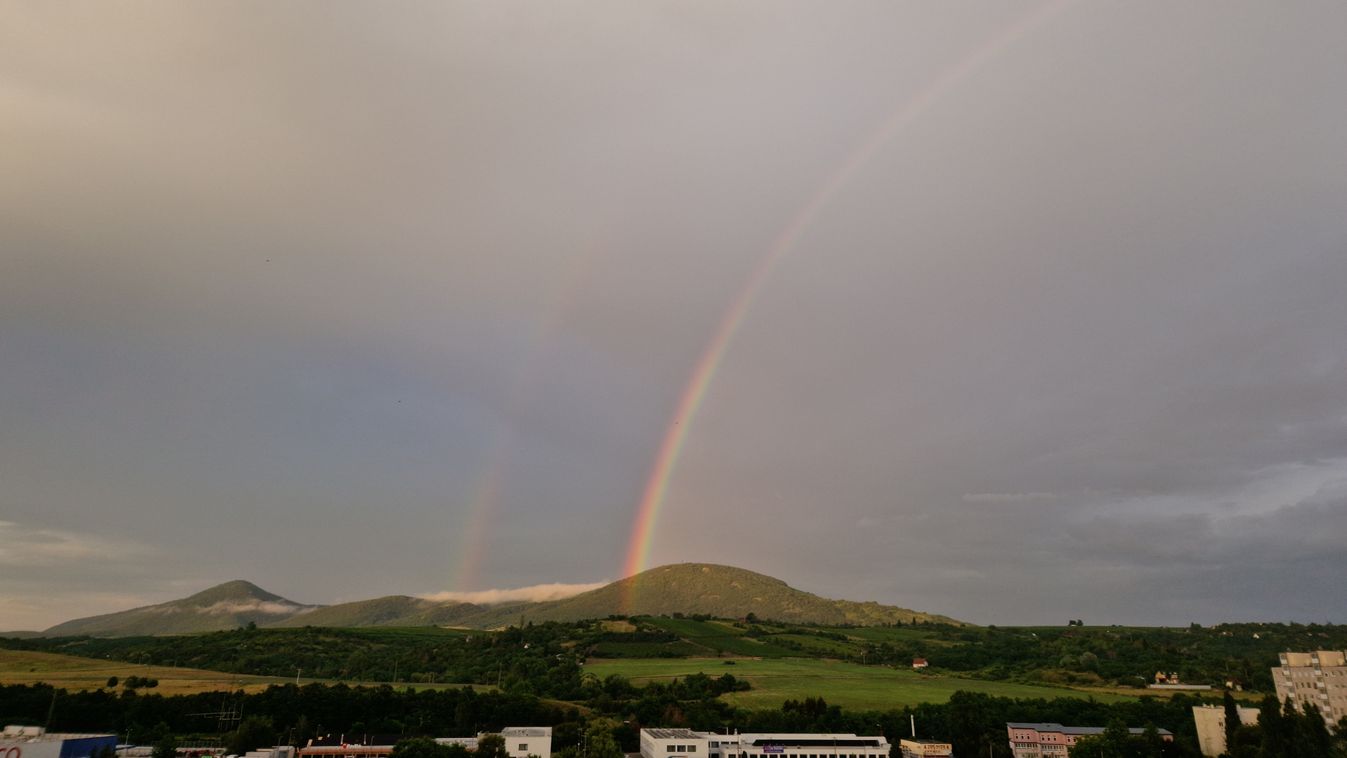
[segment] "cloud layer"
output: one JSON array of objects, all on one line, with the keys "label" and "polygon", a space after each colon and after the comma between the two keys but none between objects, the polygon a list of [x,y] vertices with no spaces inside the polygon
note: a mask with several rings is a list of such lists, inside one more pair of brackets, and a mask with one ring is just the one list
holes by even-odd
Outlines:
[{"label": "cloud layer", "polygon": [[605,586],[606,582],[572,584],[556,583],[542,584],[519,588],[466,591],[448,591],[424,595],[425,599],[442,602],[449,601],[488,605],[522,601],[535,602],[564,599]]}]

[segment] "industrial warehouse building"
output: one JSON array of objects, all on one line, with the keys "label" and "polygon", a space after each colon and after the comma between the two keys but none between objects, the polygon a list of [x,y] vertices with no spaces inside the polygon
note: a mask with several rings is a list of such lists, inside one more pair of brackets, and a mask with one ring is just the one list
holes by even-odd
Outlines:
[{"label": "industrial warehouse building", "polygon": [[870,737],[846,734],[750,733],[729,735],[680,729],[641,729],[641,758],[889,758],[890,745],[884,736]]},{"label": "industrial warehouse building", "polygon": [[48,733],[42,727],[10,725],[0,731],[0,758],[90,758],[93,754],[116,750],[117,740],[116,735],[102,734],[72,734]]}]

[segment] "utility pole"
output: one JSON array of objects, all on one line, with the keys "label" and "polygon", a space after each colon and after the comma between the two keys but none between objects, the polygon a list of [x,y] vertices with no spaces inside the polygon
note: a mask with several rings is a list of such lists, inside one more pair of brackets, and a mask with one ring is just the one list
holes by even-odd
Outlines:
[{"label": "utility pole", "polygon": [[44,728],[44,733],[50,729],[53,720],[58,690],[53,687],[53,692],[45,727]]}]

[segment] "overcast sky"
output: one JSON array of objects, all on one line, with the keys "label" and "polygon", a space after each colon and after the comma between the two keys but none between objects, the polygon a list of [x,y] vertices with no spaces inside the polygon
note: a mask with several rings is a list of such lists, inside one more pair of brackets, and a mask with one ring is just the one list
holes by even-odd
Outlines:
[{"label": "overcast sky", "polygon": [[1050,3],[719,2],[453,3],[0,3],[0,629],[27,628],[181,596],[236,576],[303,603],[618,579],[638,502],[679,398],[700,355],[776,239],[797,222],[798,234],[758,286],[691,428],[657,525],[652,562],[711,561],[762,571],[819,594],[903,605],[983,623],[1347,621],[1347,11],[1341,2]]}]

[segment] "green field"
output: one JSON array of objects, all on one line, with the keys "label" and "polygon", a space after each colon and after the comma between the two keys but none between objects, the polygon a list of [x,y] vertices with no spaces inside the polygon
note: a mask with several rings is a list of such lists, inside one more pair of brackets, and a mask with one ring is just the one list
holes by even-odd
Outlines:
[{"label": "green field", "polygon": [[724,699],[738,706],[753,709],[776,709],[786,700],[821,696],[830,704],[849,709],[889,709],[926,702],[943,703],[956,691],[963,690],[999,696],[1023,698],[1092,697],[1105,703],[1133,699],[1123,695],[1092,693],[1062,688],[919,674],[911,671],[816,659],[737,660],[730,666],[721,659],[629,659],[624,660],[593,660],[585,666],[585,671],[602,678],[614,673],[626,677],[635,685],[670,679],[700,672],[715,677],[728,673],[749,681],[754,689],[725,695]]},{"label": "green field", "polygon": [[[71,690],[93,690],[104,688],[109,677],[116,676],[120,681],[132,676],[155,679],[160,683],[156,687],[139,691],[164,695],[176,695],[229,690],[260,691],[272,685],[297,682],[295,678],[256,676],[182,667],[146,665],[42,652],[6,650],[0,649],[0,684],[31,684],[42,683]],[[440,683],[412,685],[419,689],[439,689],[460,687],[465,685]],[[300,684],[336,684],[332,681],[304,677],[298,680]],[[487,685],[474,685],[480,691],[494,691],[495,687]],[[364,682],[369,685],[381,684],[376,682]],[[347,681],[354,685],[360,682]]]},{"label": "green field", "polygon": [[40,682],[72,690],[90,690],[104,687],[109,677],[116,676],[122,681],[131,676],[158,679],[158,687],[142,691],[167,695],[186,694],[209,691],[242,689],[251,692],[259,691],[272,684],[284,683],[285,679],[234,674],[181,667],[150,666],[40,652],[0,650],[0,684],[34,684]]}]

